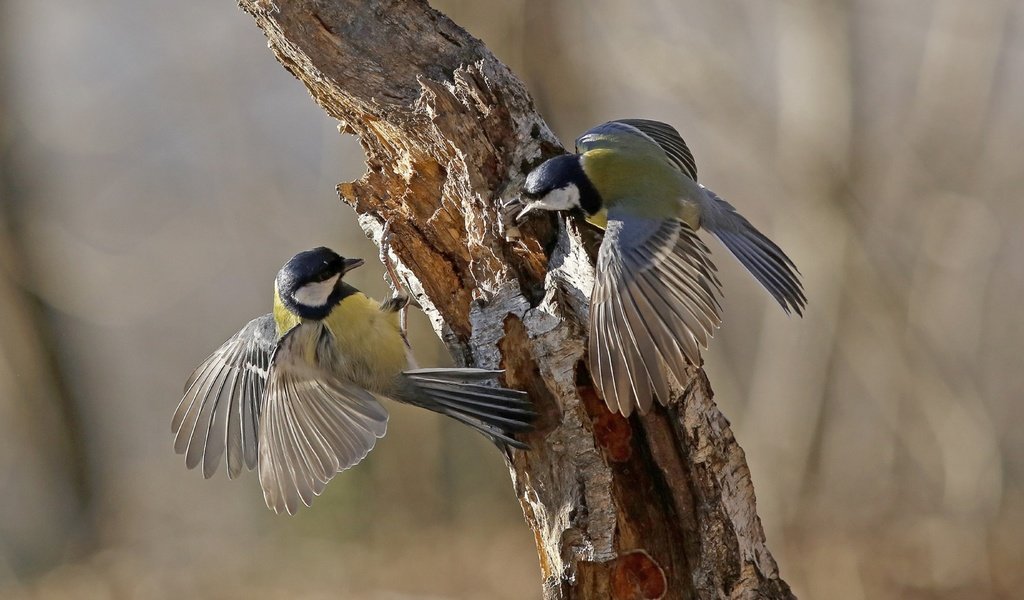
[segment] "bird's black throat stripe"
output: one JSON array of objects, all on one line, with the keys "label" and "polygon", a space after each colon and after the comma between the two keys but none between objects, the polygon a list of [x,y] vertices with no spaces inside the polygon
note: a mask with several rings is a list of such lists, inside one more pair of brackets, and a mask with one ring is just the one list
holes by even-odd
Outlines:
[{"label": "bird's black throat stripe", "polygon": [[579,167],[579,176],[575,182],[580,195],[580,207],[589,215],[594,215],[602,209],[603,204],[602,199],[596,188],[587,176],[583,170],[580,162],[576,162]]}]

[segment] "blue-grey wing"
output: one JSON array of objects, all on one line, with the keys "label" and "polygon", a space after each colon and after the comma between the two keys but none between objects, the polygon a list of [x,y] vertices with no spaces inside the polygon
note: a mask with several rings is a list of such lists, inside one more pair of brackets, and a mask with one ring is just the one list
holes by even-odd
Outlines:
[{"label": "blue-grey wing", "polygon": [[729,203],[710,190],[701,186],[704,195],[701,199],[701,226],[716,235],[780,305],[786,313],[793,311],[799,315],[803,314],[807,301],[797,267],[781,248],[756,228]]},{"label": "blue-grey wing", "polygon": [[700,347],[705,347],[720,321],[720,286],[707,248],[683,221],[676,219],[647,219],[632,217],[613,207],[608,214],[608,224],[598,257],[596,280],[590,311],[589,357],[592,375],[610,410],[629,415],[635,408],[646,414],[655,396],[664,404],[670,398],[670,377],[682,385],[686,382],[686,364],[700,365]]},{"label": "blue-grey wing", "polygon": [[185,385],[185,391],[172,419],[172,430],[175,435],[175,451],[186,456],[186,465],[191,469],[202,463],[204,476],[210,478],[219,466],[222,455],[227,455],[227,475],[234,479],[244,468],[253,469],[257,462],[257,436],[261,403],[271,359],[277,340],[276,326],[272,315],[268,314],[251,321],[213,353],[192,374]]}]

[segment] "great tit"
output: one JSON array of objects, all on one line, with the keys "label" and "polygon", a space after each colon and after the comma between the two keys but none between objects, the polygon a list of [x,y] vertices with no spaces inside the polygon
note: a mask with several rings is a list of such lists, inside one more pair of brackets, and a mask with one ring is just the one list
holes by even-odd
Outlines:
[{"label": "great tit", "polygon": [[501,371],[466,368],[410,369],[413,362],[398,321],[398,312],[409,300],[400,296],[380,304],[342,280],[347,272],[364,264],[362,259],[344,258],[324,246],[294,255],[276,277],[273,313],[254,319],[203,362],[191,375],[172,421],[175,452],[185,455],[188,469],[202,464],[204,476],[211,477],[225,454],[229,478],[257,466],[266,504],[276,512],[295,513],[301,503],[308,506],[335,474],[359,463],[385,433],[389,414],[378,398],[384,397],[444,414],[479,431],[500,446],[527,447],[512,434],[528,429],[534,413],[524,392],[481,384]]},{"label": "great tit", "polygon": [[520,221],[533,210],[583,210],[590,222],[605,230],[598,256],[590,313],[589,364],[597,387],[610,410],[629,416],[635,408],[643,415],[651,408],[653,395],[663,404],[669,400],[670,378],[684,384],[686,364],[700,365],[700,346],[705,347],[720,321],[720,286],[709,250],[694,233],[702,227],[717,236],[786,311],[802,315],[806,300],[796,266],[778,246],[761,233],[731,205],[697,182],[696,162],[683,139],[671,125],[652,120],[630,119],[609,122],[593,127],[576,140],[576,153],[551,158],[529,173],[521,193],[526,205],[516,218]]}]

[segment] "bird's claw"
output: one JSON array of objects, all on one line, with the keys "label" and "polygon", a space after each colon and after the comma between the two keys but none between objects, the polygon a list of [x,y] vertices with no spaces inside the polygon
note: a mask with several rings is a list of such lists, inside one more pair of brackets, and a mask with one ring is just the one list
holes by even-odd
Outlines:
[{"label": "bird's claw", "polygon": [[521,216],[525,206],[521,199],[517,196],[504,201],[499,208],[499,215],[501,226],[505,236],[506,240],[518,239],[522,237],[518,225],[521,221]]},{"label": "bird's claw", "polygon": [[379,246],[379,257],[386,270],[386,280],[392,290],[393,297],[381,304],[381,309],[386,311],[399,312],[399,319],[402,338],[407,338],[408,306],[413,305],[417,308],[421,308],[418,302],[414,301],[408,291],[408,287],[398,275],[390,255],[392,231],[390,218],[385,221],[382,231]]}]

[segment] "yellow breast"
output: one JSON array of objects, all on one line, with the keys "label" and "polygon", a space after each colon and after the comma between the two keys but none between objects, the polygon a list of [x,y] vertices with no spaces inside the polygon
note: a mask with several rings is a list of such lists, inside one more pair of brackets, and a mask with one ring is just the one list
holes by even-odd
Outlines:
[{"label": "yellow breast", "polygon": [[[393,378],[408,367],[407,347],[401,335],[397,312],[381,312],[378,302],[360,292],[356,292],[341,300],[322,322],[334,337],[331,355],[317,356],[315,346],[309,347],[310,355],[307,359],[332,372],[343,381],[355,383],[361,387],[376,392],[386,394],[393,383]],[[274,317],[280,336],[305,321],[290,311],[281,303],[279,294],[275,288]]]},{"label": "yellow breast", "polygon": [[407,348],[401,335],[397,312],[381,312],[378,302],[362,293],[358,292],[348,296],[341,301],[324,321],[337,341],[337,349],[347,364],[346,369],[351,369],[350,376],[369,389],[377,391],[389,383],[393,377],[408,367]]},{"label": "yellow breast", "polygon": [[586,220],[597,227],[603,229],[607,229],[607,216],[608,212],[606,208],[603,208],[594,214],[586,216]]}]

